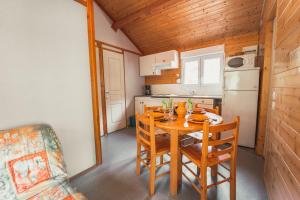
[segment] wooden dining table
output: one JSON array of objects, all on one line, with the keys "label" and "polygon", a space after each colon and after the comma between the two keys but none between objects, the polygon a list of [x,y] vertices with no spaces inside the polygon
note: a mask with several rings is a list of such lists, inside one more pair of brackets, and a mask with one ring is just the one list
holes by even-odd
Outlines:
[{"label": "wooden dining table", "polygon": [[[170,153],[171,157],[170,164],[170,192],[172,196],[177,196],[178,186],[182,184],[181,183],[182,173],[182,169],[180,148],[180,138],[184,135],[194,132],[202,131],[203,125],[202,123],[196,123],[186,122],[186,118],[177,118],[176,120],[160,121],[155,121],[155,127],[165,130],[170,136]],[[208,113],[204,114],[210,119],[211,119],[213,124],[218,124],[222,123],[223,120],[221,116],[211,113],[206,112]],[[214,169],[217,170],[217,168]]]}]

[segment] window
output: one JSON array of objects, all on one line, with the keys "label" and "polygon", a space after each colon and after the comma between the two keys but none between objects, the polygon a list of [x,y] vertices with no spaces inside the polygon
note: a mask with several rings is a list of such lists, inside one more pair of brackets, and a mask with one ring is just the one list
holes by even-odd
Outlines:
[{"label": "window", "polygon": [[187,84],[198,84],[199,76],[199,71],[200,73],[199,66],[199,61],[197,60],[188,60],[184,62],[184,70],[183,75],[184,83]]},{"label": "window", "polygon": [[205,57],[201,60],[203,61],[202,68],[202,79],[201,83],[205,85],[212,84],[218,84],[220,83],[221,75],[221,59],[223,59],[219,56],[215,56],[215,55],[211,57]]},{"label": "window", "polygon": [[223,56],[222,52],[217,54],[203,55],[188,57],[182,59],[183,63],[183,70],[182,83],[185,84],[199,84],[202,86],[211,86],[215,85],[216,86],[221,84],[223,61]]}]

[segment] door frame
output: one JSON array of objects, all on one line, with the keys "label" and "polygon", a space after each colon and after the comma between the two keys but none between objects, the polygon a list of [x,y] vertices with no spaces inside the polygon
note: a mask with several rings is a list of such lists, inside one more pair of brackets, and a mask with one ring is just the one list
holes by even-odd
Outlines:
[{"label": "door frame", "polygon": [[105,136],[109,135],[108,134],[107,127],[107,119],[106,106],[105,91],[105,87],[104,70],[104,65],[103,52],[102,43],[101,45],[97,45],[99,49],[99,58],[100,76],[100,89],[101,105],[102,111],[103,127],[103,131]]},{"label": "door frame", "polygon": [[[116,46],[103,42],[97,41],[95,38],[94,10],[93,5],[93,0],[74,0],[86,7],[87,16],[88,38],[89,57],[90,65],[91,88],[92,100],[93,123],[94,129],[95,150],[96,166],[102,164],[102,147],[100,133],[100,122],[99,107],[98,94],[97,75],[96,52],[96,47],[99,47],[100,65],[100,71],[103,65],[103,53],[102,44],[119,49],[124,53],[125,51],[141,56],[144,54]],[[124,77],[125,75],[125,61],[124,63]],[[125,98],[126,96],[126,88],[125,90]],[[126,104],[126,97],[125,99],[125,106]],[[104,77],[102,77],[102,80],[104,80]],[[107,130],[105,134],[107,136]],[[104,110],[106,111],[106,106]],[[124,61],[124,55],[123,58]],[[125,77],[124,80],[125,83]],[[103,109],[102,112],[103,115]],[[125,111],[126,113],[126,108]],[[106,117],[106,112],[105,114]],[[127,121],[127,116],[126,119]],[[106,125],[107,127],[107,122]]]},{"label": "door frame", "polygon": [[105,136],[108,136],[107,119],[106,99],[105,96],[105,85],[104,66],[103,50],[110,51],[116,53],[122,54],[123,56],[123,65],[124,75],[123,73],[124,79],[124,85],[125,105],[125,113],[126,127],[127,125],[127,120],[126,101],[126,92],[125,73],[124,51],[129,51],[119,47],[105,43],[100,41],[96,41],[96,45],[99,49],[99,57],[100,77],[100,81],[101,105],[102,111],[103,127],[103,131]]},{"label": "door frame", "polygon": [[96,55],[95,40],[95,34],[94,15],[93,0],[87,0],[86,3],[87,18],[88,32],[88,43],[89,53],[90,69],[91,85],[92,103],[93,119],[94,131],[95,149],[96,165],[98,165],[102,164],[102,149],[100,133],[100,127],[99,106],[98,96],[97,75]]}]

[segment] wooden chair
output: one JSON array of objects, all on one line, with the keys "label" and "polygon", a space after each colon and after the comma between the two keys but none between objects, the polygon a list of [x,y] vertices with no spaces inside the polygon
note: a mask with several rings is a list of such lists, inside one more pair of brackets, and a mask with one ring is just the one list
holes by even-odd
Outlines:
[{"label": "wooden chair", "polygon": [[[233,122],[219,125],[211,126],[210,127],[209,122],[205,122],[203,128],[203,138],[201,144],[195,144],[184,147],[181,147],[181,154],[188,158],[188,162],[183,163],[183,165],[187,170],[193,174],[200,183],[200,188],[193,182],[190,179],[184,172],[183,175],[188,181],[192,183],[193,188],[201,194],[201,200],[207,200],[207,189],[222,183],[226,182],[230,182],[230,200],[236,200],[236,167],[237,149],[237,145],[239,133],[239,117],[236,117]],[[207,167],[212,167],[216,165],[221,166],[230,172],[230,176],[228,178],[219,172],[216,173],[223,178],[223,180],[207,185]],[[232,131],[233,135],[222,139],[213,140],[209,138],[209,133],[221,133],[227,131]],[[200,175],[198,175],[188,166],[189,162],[195,164],[200,170]],[[223,164],[226,160],[230,162],[230,170]]]},{"label": "wooden chair", "polygon": [[[144,113],[147,112],[158,111],[156,110],[162,109],[162,106],[150,106],[144,105]],[[163,130],[158,128],[155,128],[155,132],[159,134],[166,134],[166,131]]]},{"label": "wooden chair", "polygon": [[217,106],[214,108],[202,108],[201,105],[202,104],[197,104],[196,103],[195,108],[199,108],[197,109],[201,108],[203,109],[207,112],[213,113],[219,115],[220,115],[220,108],[221,107]]},{"label": "wooden chair", "polygon": [[144,112],[151,111],[155,111],[159,109],[162,109],[162,106],[150,106],[144,105]]},{"label": "wooden chair", "polygon": [[[194,132],[187,135],[191,137],[194,139],[194,143],[201,143],[203,134],[203,132],[201,131],[197,132]],[[220,115],[220,109],[217,105],[215,108],[202,108],[203,109],[207,112],[214,113],[212,114]],[[214,138],[215,139],[219,139],[214,137],[216,137],[217,134],[216,134],[210,134],[209,136]],[[201,108],[200,106],[200,104],[196,104],[195,107],[196,108]]]},{"label": "wooden chair", "polygon": [[[141,163],[150,170],[150,180],[149,184],[150,186],[149,191],[150,195],[153,195],[155,191],[155,179],[163,176],[169,174],[169,171],[156,175],[156,169],[170,163],[171,162],[163,162],[163,155],[170,153],[170,140],[168,135],[155,132],[154,121],[154,117],[150,113],[150,117],[141,116],[136,112],[136,132],[137,150],[136,171],[137,175],[140,175],[140,169],[141,169],[140,165]],[[156,166],[156,160],[157,156],[161,158],[160,164]],[[145,158],[142,157],[145,155]],[[143,151],[142,149],[143,146]]]}]

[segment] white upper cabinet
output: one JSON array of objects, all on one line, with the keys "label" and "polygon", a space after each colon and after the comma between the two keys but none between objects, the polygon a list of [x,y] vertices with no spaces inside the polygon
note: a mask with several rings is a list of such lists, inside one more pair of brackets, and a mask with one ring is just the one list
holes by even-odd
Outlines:
[{"label": "white upper cabinet", "polygon": [[160,75],[161,71],[162,70],[167,69],[178,68],[179,66],[178,51],[174,50],[169,51],[165,52],[144,56],[140,57],[140,76]]},{"label": "white upper cabinet", "polygon": [[178,52],[176,50],[173,50],[169,51],[156,54],[155,55],[155,64],[158,65],[171,65],[168,67],[177,68],[178,66]]},{"label": "white upper cabinet", "polygon": [[140,57],[140,76],[144,76],[155,75],[154,72],[154,68],[153,64],[155,63],[155,56],[151,55],[147,55],[149,56],[144,56]]}]

